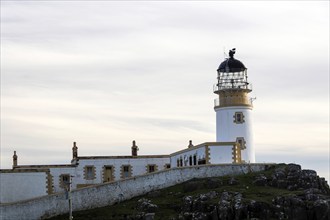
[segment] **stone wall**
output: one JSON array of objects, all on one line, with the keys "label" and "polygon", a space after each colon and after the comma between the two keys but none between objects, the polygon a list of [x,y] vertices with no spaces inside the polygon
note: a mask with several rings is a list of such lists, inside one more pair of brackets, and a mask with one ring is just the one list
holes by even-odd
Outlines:
[{"label": "stone wall", "polygon": [[[95,186],[74,190],[72,193],[72,201],[74,211],[83,210],[111,205],[117,202],[129,199],[136,196],[142,195],[148,192],[172,186],[194,178],[202,178],[229,175],[235,175],[264,170],[268,166],[272,164],[225,164],[221,165],[208,165],[188,167],[176,168],[139,176],[136,176],[125,180],[121,180],[109,183],[101,184]],[[41,197],[23,202],[8,204],[4,204],[0,206],[0,219],[4,219],[8,220],[13,219],[29,220],[36,219],[44,219],[61,214],[68,213],[68,201],[63,193]]]}]

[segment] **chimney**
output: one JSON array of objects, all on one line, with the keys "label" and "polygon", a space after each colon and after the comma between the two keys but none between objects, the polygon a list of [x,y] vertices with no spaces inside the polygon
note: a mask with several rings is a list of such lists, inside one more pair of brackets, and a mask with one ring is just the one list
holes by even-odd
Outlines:
[{"label": "chimney", "polygon": [[76,142],[73,142],[72,154],[73,156],[72,155],[73,159],[77,159],[78,157],[78,147],[76,146]]},{"label": "chimney", "polygon": [[137,145],[136,147],[136,143],[134,139],[132,144],[134,145],[131,147],[132,151],[132,156],[137,156],[137,152],[139,149]]},{"label": "chimney", "polygon": [[14,151],[13,160],[13,168],[14,168],[18,165],[17,160],[18,162],[18,156],[16,155],[16,151]]},{"label": "chimney", "polygon": [[192,140],[189,140],[189,143],[188,148],[190,148],[194,146],[192,143]]}]

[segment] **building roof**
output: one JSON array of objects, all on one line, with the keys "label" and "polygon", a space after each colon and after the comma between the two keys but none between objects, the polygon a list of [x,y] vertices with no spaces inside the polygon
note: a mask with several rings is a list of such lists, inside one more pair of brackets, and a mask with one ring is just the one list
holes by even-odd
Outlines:
[{"label": "building roof", "polygon": [[80,156],[76,159],[80,160],[97,159],[133,159],[150,158],[168,158],[171,156],[169,155],[140,155],[136,156]]},{"label": "building roof", "polygon": [[77,165],[69,164],[53,164],[49,165],[19,165],[14,167],[14,169],[41,169],[46,168],[44,169],[51,168],[67,168],[74,167]]}]

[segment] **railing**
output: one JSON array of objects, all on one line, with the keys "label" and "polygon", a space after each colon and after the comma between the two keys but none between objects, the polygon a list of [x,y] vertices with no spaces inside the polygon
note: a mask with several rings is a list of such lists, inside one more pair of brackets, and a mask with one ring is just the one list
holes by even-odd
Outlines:
[{"label": "railing", "polygon": [[232,84],[234,85],[228,84],[214,84],[213,87],[213,92],[215,92],[227,90],[234,90],[232,89],[239,90],[248,90],[252,91],[252,84],[237,84],[239,85]]}]

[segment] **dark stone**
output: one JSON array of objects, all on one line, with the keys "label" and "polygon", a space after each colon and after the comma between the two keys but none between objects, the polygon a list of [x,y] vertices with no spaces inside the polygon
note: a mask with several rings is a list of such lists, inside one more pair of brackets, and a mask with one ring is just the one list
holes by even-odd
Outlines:
[{"label": "dark stone", "polygon": [[209,215],[211,220],[219,220],[217,208],[214,206],[213,205],[213,210],[211,210]]},{"label": "dark stone", "polygon": [[231,203],[232,195],[229,194],[229,192],[223,192],[220,197],[220,200],[218,204],[218,216],[220,220],[222,220],[233,219],[234,215],[233,209]]},{"label": "dark stone", "polygon": [[208,214],[201,212],[196,212],[192,214],[192,220],[208,220],[209,218]]},{"label": "dark stone", "polygon": [[290,172],[297,172],[301,171],[301,166],[300,165],[294,164],[290,163],[292,164],[288,164],[287,167],[287,171]]},{"label": "dark stone", "polygon": [[275,216],[280,219],[282,218],[307,220],[308,214],[305,202],[299,197],[294,195],[292,196],[281,197],[276,197],[273,201],[274,208],[275,212]]},{"label": "dark stone", "polygon": [[134,216],[131,218],[128,216],[127,215],[123,216],[123,219],[128,220],[128,219],[139,220],[144,220],[145,218],[145,213],[141,212],[143,213],[138,213]]},{"label": "dark stone", "polygon": [[246,205],[242,202],[242,194],[235,192],[223,192],[220,197],[220,200],[218,204],[218,217],[220,220],[225,219],[223,220],[232,219],[244,219],[247,215],[247,209]]},{"label": "dark stone", "polygon": [[151,203],[151,200],[149,200],[144,198],[137,200],[137,210],[149,213],[151,213],[155,212],[158,208],[158,206],[156,205]]},{"label": "dark stone", "polygon": [[192,210],[193,201],[193,197],[191,196],[187,196],[183,198],[183,202],[182,211],[185,212],[191,212]]},{"label": "dark stone", "polygon": [[201,198],[197,198],[193,201],[192,210],[196,212],[196,211],[199,212],[206,212],[208,209],[207,210],[208,206],[208,205],[204,199],[204,202]]},{"label": "dark stone", "polygon": [[314,206],[313,209],[314,210],[316,219],[321,220],[329,220],[330,218],[330,199],[326,200],[320,200],[322,199],[315,201],[313,205]]},{"label": "dark stone", "polygon": [[144,220],[154,220],[155,213],[149,213],[145,214],[145,216]]},{"label": "dark stone", "polygon": [[303,171],[302,169],[302,178],[312,179],[316,179],[317,178],[317,174],[316,171],[312,170],[308,170],[304,169]]},{"label": "dark stone", "polygon": [[308,189],[304,191],[305,200],[310,201],[315,201],[319,199],[320,199],[320,194],[322,193],[321,190],[320,190],[316,188],[310,188],[312,189]]},{"label": "dark stone", "polygon": [[290,181],[292,182],[288,182],[288,184],[287,189],[291,191],[297,190],[299,188],[298,185],[299,184],[295,184],[297,183]]},{"label": "dark stone", "polygon": [[179,219],[190,220],[192,219],[193,215],[193,213],[188,212],[184,212],[181,216],[180,214],[181,218],[179,216]]},{"label": "dark stone", "polygon": [[309,204],[308,209],[309,207],[308,213],[309,219],[314,219],[329,220],[330,218],[330,200],[329,198],[327,199],[320,199],[311,204]]},{"label": "dark stone", "polygon": [[274,178],[278,180],[282,180],[286,178],[286,176],[285,169],[283,168],[279,168],[275,169],[275,170],[272,176],[273,178],[274,180]]},{"label": "dark stone", "polygon": [[270,219],[271,217],[270,205],[267,204],[267,203],[251,200],[247,206],[247,216],[248,218],[263,219]]},{"label": "dark stone", "polygon": [[324,193],[329,195],[330,193],[330,189],[328,184],[326,180],[324,179],[326,178],[319,178],[318,181],[319,189]]},{"label": "dark stone", "polygon": [[234,206],[235,219],[240,220],[240,219],[244,219],[247,215],[248,211],[247,212],[247,207],[246,205],[242,203],[242,194],[238,193],[234,196],[233,206]]},{"label": "dark stone", "polygon": [[205,194],[208,198],[209,199],[213,199],[217,197],[218,196],[218,192],[214,191],[211,191]]}]

